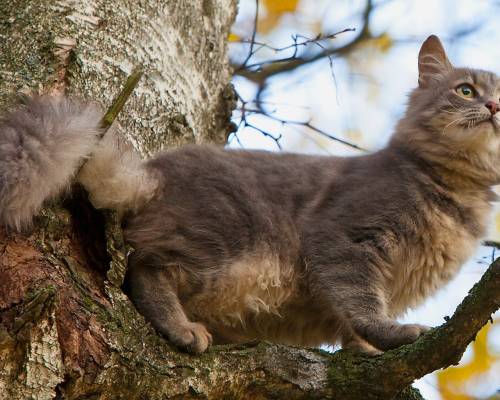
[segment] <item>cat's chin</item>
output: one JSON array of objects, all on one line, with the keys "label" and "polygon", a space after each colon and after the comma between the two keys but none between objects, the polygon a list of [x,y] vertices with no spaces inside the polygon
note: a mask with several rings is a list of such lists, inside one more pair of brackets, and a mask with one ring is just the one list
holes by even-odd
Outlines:
[{"label": "cat's chin", "polygon": [[484,132],[489,134],[491,135],[495,135],[496,137],[500,136],[500,124],[499,122],[494,120],[495,119],[486,119],[488,120],[481,121],[478,125]]},{"label": "cat's chin", "polygon": [[490,122],[493,127],[494,133],[498,135],[499,133],[500,135],[500,121],[495,118],[491,118],[488,120],[484,122]]}]

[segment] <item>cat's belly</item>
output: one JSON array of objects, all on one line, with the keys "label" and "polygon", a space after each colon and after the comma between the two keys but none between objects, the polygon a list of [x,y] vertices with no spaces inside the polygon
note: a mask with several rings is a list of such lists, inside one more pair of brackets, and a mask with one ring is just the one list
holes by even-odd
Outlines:
[{"label": "cat's belly", "polygon": [[202,291],[191,296],[182,304],[190,320],[204,323],[213,335],[216,342],[245,342],[255,340],[268,340],[296,346],[314,346],[326,343],[334,343],[338,333],[338,319],[322,310],[316,309],[309,302],[305,303],[307,296],[301,295],[301,281],[303,277],[295,265],[281,261],[269,252],[264,252],[259,255],[242,259],[226,267],[210,285],[206,286]]}]

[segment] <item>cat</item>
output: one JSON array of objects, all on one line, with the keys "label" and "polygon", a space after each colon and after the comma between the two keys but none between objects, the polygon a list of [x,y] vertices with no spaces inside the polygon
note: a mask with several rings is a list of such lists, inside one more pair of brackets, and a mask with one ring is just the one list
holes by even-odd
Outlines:
[{"label": "cat", "polygon": [[407,109],[387,147],[372,154],[353,157],[331,157],[235,150],[193,145],[163,152],[145,162],[111,130],[103,137],[99,122],[103,114],[96,105],[63,97],[42,96],[28,99],[25,105],[4,114],[0,127],[0,222],[9,228],[25,227],[47,199],[58,195],[75,180],[85,187],[95,208],[116,209],[122,217],[124,237],[136,249],[129,259],[124,288],[134,305],[156,329],[178,347],[196,354],[204,351],[213,343],[234,343],[263,340],[301,346],[341,343],[343,347],[374,354],[414,342],[428,327],[417,324],[400,324],[394,319],[417,305],[450,280],[473,252],[485,230],[494,195],[491,186],[500,183],[500,119],[499,115],[500,80],[494,73],[452,66],[438,37],[430,36],[420,48],[418,87],[411,92]]}]

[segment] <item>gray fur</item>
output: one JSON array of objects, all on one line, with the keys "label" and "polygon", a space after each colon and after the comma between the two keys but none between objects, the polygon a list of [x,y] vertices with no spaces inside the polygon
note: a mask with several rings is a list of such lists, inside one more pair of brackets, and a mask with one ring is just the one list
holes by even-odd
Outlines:
[{"label": "gray fur", "polygon": [[99,123],[102,115],[96,105],[63,98],[49,97],[28,97],[24,105],[9,113],[5,114],[0,122],[0,223],[18,229],[30,222],[33,215],[37,213],[44,201],[58,195],[68,187],[78,168],[97,142],[97,137],[100,132]]},{"label": "gray fur", "polygon": [[[437,37],[429,37],[419,54],[419,87],[412,92],[406,115],[402,118],[388,147],[371,155],[345,158],[228,150],[209,146],[188,146],[159,154],[145,163],[129,150],[123,150],[112,137],[101,143],[78,177],[88,190],[97,207],[112,207],[124,213],[124,235],[135,251],[130,258],[124,288],[140,312],[158,330],[178,346],[194,353],[204,351],[211,343],[238,342],[262,339],[303,346],[340,342],[345,346],[374,354],[413,341],[428,328],[417,324],[399,324],[393,319],[421,302],[450,280],[473,251],[485,229],[494,196],[490,186],[500,183],[500,146],[499,115],[489,111],[486,102],[500,102],[500,82],[496,75],[489,72],[452,67]],[[456,87],[467,82],[478,92],[472,100],[458,96]],[[9,190],[11,204],[21,203],[31,194]],[[65,151],[54,144],[54,152]]]}]

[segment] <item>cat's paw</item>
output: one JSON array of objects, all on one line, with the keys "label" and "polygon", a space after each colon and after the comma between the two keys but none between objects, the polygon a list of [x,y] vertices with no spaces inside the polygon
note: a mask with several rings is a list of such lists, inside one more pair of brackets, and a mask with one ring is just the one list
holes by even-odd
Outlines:
[{"label": "cat's paw", "polygon": [[399,335],[403,343],[400,344],[407,344],[412,343],[417,340],[419,336],[426,332],[430,330],[430,327],[424,325],[416,324],[403,324],[398,327]]},{"label": "cat's paw", "polygon": [[373,319],[367,323],[366,320],[352,320],[353,328],[356,333],[376,348],[385,351],[407,344],[413,343],[420,335],[428,331],[430,328],[426,326],[417,324],[400,324],[394,321],[383,319],[385,320],[373,320]]},{"label": "cat's paw", "polygon": [[420,335],[430,330],[430,327],[418,324],[395,324],[392,328],[387,331],[387,336],[382,340],[383,344],[381,348],[384,350],[392,349],[406,344],[410,344],[416,341]]},{"label": "cat's paw", "polygon": [[169,332],[169,339],[178,347],[190,353],[197,354],[203,353],[212,343],[212,336],[203,324],[194,322],[189,322],[181,326],[177,326],[174,332]]}]

